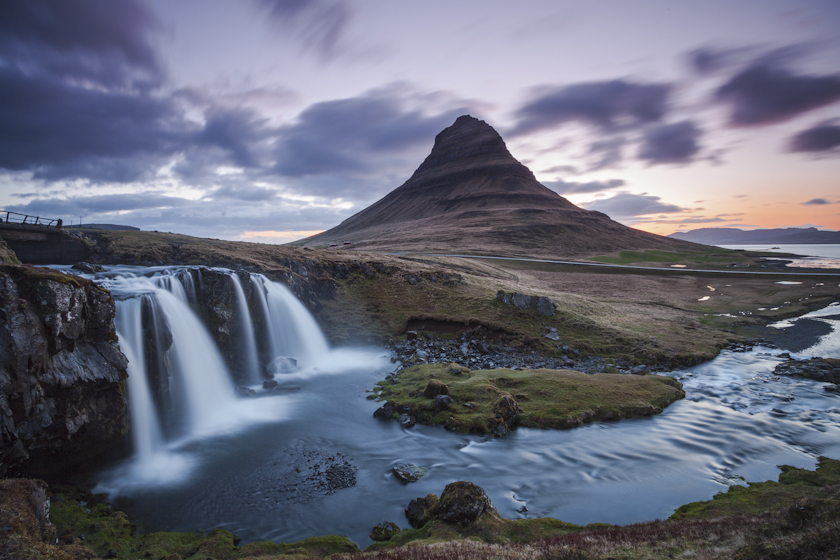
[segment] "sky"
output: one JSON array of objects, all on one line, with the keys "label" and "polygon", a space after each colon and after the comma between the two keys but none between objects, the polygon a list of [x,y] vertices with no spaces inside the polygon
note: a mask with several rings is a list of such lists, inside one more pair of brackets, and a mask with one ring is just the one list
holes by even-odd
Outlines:
[{"label": "sky", "polygon": [[621,223],[659,234],[709,227],[767,228],[800,227],[840,230],[840,3],[835,0],[596,0],[423,0],[4,0],[0,5],[0,209],[75,223],[112,223],[221,239],[284,243],[331,228],[403,184],[429,153],[436,134],[465,113],[484,120],[500,132],[513,156],[530,168],[540,182],[583,208],[602,211]]}]

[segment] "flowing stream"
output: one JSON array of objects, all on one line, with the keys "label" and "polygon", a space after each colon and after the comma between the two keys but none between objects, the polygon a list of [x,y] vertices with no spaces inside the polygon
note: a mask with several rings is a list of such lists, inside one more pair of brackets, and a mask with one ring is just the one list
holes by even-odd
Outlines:
[{"label": "flowing stream", "polygon": [[[371,417],[379,403],[366,399],[370,388],[394,367],[386,350],[378,348],[329,348],[310,314],[285,288],[253,274],[249,321],[264,327],[242,342],[241,364],[252,380],[262,365],[272,372],[282,392],[251,384],[258,397],[237,398],[231,373],[212,338],[196,314],[196,274],[173,268],[147,269],[121,267],[96,276],[118,299],[117,325],[121,346],[129,359],[129,394],[136,453],[131,459],[97,474],[97,491],[110,493],[110,500],[148,531],[190,531],[226,528],[248,541],[269,539],[284,543],[324,534],[346,535],[363,547],[371,543],[367,536],[374,525],[387,519],[408,528],[403,512],[410,499],[440,492],[448,482],[467,479],[483,487],[505,518],[548,516],[579,524],[602,522],[621,524],[667,517],[681,504],[708,499],[733,484],[777,478],[781,463],[812,469],[819,455],[840,458],[840,395],[823,390],[823,383],[771,374],[781,351],[758,347],[746,353],[723,352],[711,362],[671,374],[682,382],[688,396],[655,417],[599,423],[564,431],[520,429],[502,440],[454,434],[437,427],[418,426],[407,430]],[[148,332],[163,316],[173,339],[165,358],[172,373],[171,410],[168,416],[155,399],[146,345],[161,345]],[[818,355],[808,349],[793,357],[840,357],[839,305],[808,315],[831,324],[833,331],[818,342]],[[399,462],[411,462],[431,469],[427,477],[403,486],[390,471]],[[249,304],[245,297],[236,294],[239,322]]]}]

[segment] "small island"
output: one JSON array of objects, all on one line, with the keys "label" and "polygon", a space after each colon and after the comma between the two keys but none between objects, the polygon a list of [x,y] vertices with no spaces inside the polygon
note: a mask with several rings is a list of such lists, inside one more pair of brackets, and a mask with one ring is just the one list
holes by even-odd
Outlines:
[{"label": "small island", "polygon": [[416,423],[442,425],[451,431],[502,436],[517,426],[541,428],[573,428],[589,422],[649,416],[660,413],[668,405],[685,396],[681,384],[671,377],[652,375],[626,375],[607,373],[588,374],[575,370],[527,369],[498,369],[473,371],[456,363],[415,365],[379,383],[374,390],[379,399],[387,402],[374,414],[381,419],[397,418],[406,428]]}]

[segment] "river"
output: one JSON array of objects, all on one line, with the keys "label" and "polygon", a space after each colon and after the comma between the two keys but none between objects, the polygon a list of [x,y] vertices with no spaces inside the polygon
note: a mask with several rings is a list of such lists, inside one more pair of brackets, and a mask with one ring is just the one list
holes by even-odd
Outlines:
[{"label": "river", "polygon": [[[286,394],[250,399],[233,399],[215,408],[216,430],[193,430],[187,435],[162,441],[152,459],[141,463],[137,457],[93,474],[99,490],[147,531],[190,531],[226,528],[248,541],[261,540],[291,542],[323,534],[347,535],[362,548],[371,543],[367,535],[375,524],[387,520],[408,528],[403,511],[411,499],[440,492],[450,481],[469,480],[484,488],[504,518],[550,517],[578,524],[597,522],[622,524],[668,517],[680,504],[707,499],[731,485],[777,478],[781,463],[812,469],[819,455],[840,458],[840,398],[815,381],[771,375],[782,351],[758,347],[746,353],[723,352],[711,362],[671,374],[682,382],[688,395],[655,417],[597,423],[565,431],[519,429],[503,440],[455,434],[438,427],[401,428],[396,422],[381,422],[371,415],[380,403],[366,399],[372,386],[394,368],[387,350],[372,348],[329,348],[300,371],[276,376],[291,390]],[[831,324],[833,331],[818,342],[823,357],[840,357],[840,306],[834,304],[811,318]],[[414,484],[402,485],[390,470],[402,461],[430,468],[429,475]],[[120,299],[131,300],[130,284],[123,284]],[[125,321],[125,303],[119,307],[118,321]],[[793,357],[802,358],[812,355],[808,348]],[[795,322],[779,326],[796,329]]]}]

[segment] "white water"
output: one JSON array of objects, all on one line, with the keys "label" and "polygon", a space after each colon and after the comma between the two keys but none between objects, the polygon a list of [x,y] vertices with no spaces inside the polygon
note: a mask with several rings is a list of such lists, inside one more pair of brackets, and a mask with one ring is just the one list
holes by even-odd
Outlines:
[{"label": "white water", "polygon": [[[134,448],[134,457],[106,474],[97,489],[115,495],[132,488],[158,487],[185,481],[197,466],[195,458],[189,449],[193,442],[235,433],[260,423],[284,421],[295,405],[289,396],[273,395],[271,399],[237,397],[232,376],[210,334],[191,306],[197,304],[197,294],[189,268],[164,268],[116,267],[92,278],[107,287],[117,299],[117,329],[121,348],[129,360],[128,392]],[[269,362],[282,358],[294,358],[298,362],[299,373],[285,376],[283,380],[304,379],[323,366],[334,372],[349,361],[332,355],[324,337],[311,315],[290,291],[262,276],[253,275],[252,279],[269,346]],[[159,328],[155,320],[143,322],[143,298],[153,298],[171,334],[172,344],[165,356],[171,375],[172,414],[174,435],[167,440],[148,380],[148,365],[145,361],[144,337],[158,335],[143,330]],[[243,367],[247,369],[247,378],[254,383],[260,382],[257,341],[247,299],[237,274],[222,270],[231,278],[236,298],[239,337],[245,354]]]},{"label": "white water", "polygon": [[313,367],[318,360],[329,353],[329,347],[321,330],[310,313],[288,288],[280,284],[272,282],[262,275],[253,275],[252,278],[265,306],[265,313],[270,319],[268,332],[273,356],[294,358],[302,368]]},{"label": "white water", "polygon": [[243,368],[247,371],[247,378],[253,383],[258,383],[260,379],[256,338],[250,313],[247,300],[243,291],[239,277],[236,273],[229,274],[233,282],[237,298],[240,342],[245,352]]}]

